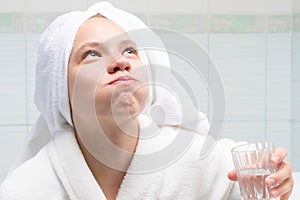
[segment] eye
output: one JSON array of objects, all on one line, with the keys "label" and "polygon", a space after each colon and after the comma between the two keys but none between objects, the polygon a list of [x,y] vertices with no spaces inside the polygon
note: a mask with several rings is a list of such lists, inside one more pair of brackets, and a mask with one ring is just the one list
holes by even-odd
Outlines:
[{"label": "eye", "polygon": [[84,54],[84,58],[88,58],[91,57],[89,58],[101,57],[101,56],[98,52],[94,50],[91,50],[89,51]]},{"label": "eye", "polygon": [[132,47],[129,47],[125,49],[123,53],[126,54],[133,54],[138,55],[138,53],[136,49]]},{"label": "eye", "polygon": [[95,57],[98,56],[96,57],[101,57],[101,55],[95,51],[94,50],[90,50],[92,51],[89,51],[87,56]]},{"label": "eye", "polygon": [[90,51],[88,55],[94,57],[95,56],[99,56],[97,52],[93,51]]}]

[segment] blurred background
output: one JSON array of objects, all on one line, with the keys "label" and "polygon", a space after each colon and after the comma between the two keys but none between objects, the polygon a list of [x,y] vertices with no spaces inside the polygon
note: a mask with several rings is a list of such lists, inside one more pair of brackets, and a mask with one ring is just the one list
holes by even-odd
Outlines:
[{"label": "blurred background", "polygon": [[[108,0],[116,6],[139,16],[148,26],[167,28],[184,33],[204,48],[216,65],[223,79],[226,95],[226,118],[223,130],[222,137],[229,137],[237,141],[246,140],[268,140],[289,150],[288,160],[293,164],[294,171],[300,171],[300,146],[297,141],[300,141],[300,0],[162,0],[130,0],[124,1]],[[57,0],[0,0],[0,117],[0,183],[4,179],[7,169],[19,151],[26,136],[37,118],[38,114],[33,102],[35,65],[37,57],[37,47],[40,34],[50,22],[58,16],[68,11],[83,10],[97,1],[91,0],[69,0],[65,1]],[[195,79],[194,87],[201,97],[200,102],[201,109],[210,116],[209,96],[206,89]],[[186,69],[182,71],[189,77],[193,74]],[[178,65],[185,65],[178,60]]]}]

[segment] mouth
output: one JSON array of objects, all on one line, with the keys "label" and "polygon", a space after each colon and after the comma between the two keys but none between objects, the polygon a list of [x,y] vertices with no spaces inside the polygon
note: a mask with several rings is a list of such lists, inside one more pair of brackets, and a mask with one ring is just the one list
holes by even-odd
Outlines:
[{"label": "mouth", "polygon": [[129,76],[121,76],[117,78],[110,82],[109,81],[109,85],[124,84],[132,82],[136,82],[137,80]]}]

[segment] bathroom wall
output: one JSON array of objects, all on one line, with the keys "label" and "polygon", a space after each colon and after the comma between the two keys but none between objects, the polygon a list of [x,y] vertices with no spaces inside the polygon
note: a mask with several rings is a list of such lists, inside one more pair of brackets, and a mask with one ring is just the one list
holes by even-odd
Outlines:
[{"label": "bathroom wall", "polygon": [[291,142],[292,151],[293,155],[292,160],[294,164],[293,167],[295,170],[300,171],[300,151],[299,147],[300,135],[300,93],[299,94],[300,88],[300,33],[300,2],[296,0],[294,0],[293,3],[293,23],[292,46],[292,129],[291,138],[292,144]]},{"label": "bathroom wall", "polygon": [[[226,95],[226,122],[223,129],[223,137],[229,137],[238,141],[243,140],[267,140],[272,141],[277,145],[285,146],[290,152],[288,159],[296,162],[299,157],[300,148],[295,145],[296,134],[299,130],[299,106],[296,102],[298,97],[295,91],[299,89],[300,84],[297,83],[296,72],[300,62],[296,55],[297,50],[299,53],[299,9],[292,12],[292,8],[299,8],[299,2],[288,0],[166,0],[132,0],[124,1],[110,0],[114,5],[137,15],[150,26],[167,28],[185,33],[196,42],[204,47],[216,65],[223,79]],[[20,149],[26,135],[31,129],[38,114],[33,102],[34,84],[34,72],[38,40],[42,31],[55,17],[67,11],[76,10],[83,10],[96,1],[86,0],[63,1],[57,0],[48,1],[44,0],[12,0],[0,3],[0,59],[3,63],[0,67],[0,86],[1,90],[0,105],[0,183],[4,177],[9,165]],[[211,117],[210,99],[208,92],[195,81],[193,87],[201,98],[201,109]],[[182,73],[189,74],[190,67],[188,65]],[[185,64],[175,59],[174,65]]]}]

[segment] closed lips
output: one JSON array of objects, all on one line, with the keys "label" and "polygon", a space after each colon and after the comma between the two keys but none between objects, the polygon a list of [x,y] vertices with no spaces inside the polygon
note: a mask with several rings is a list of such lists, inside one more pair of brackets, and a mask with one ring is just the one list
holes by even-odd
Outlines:
[{"label": "closed lips", "polygon": [[128,76],[122,76],[120,77],[119,77],[110,82],[109,84],[113,84],[125,82],[131,81],[135,81],[137,80],[133,78]]}]

